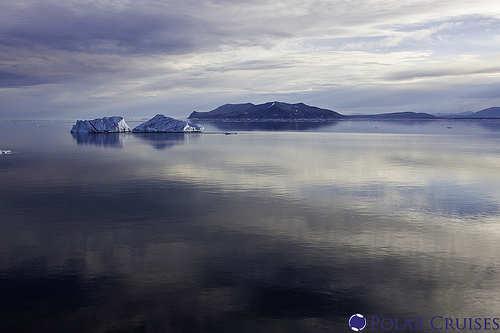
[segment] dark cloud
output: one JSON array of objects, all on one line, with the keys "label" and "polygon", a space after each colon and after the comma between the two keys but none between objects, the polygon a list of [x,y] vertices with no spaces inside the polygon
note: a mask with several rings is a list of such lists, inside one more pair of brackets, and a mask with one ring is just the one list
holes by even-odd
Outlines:
[{"label": "dark cloud", "polygon": [[53,49],[94,53],[126,53],[161,52],[174,53],[185,52],[191,49],[194,42],[185,36],[189,33],[202,32],[203,23],[187,16],[177,16],[173,13],[158,13],[141,11],[142,7],[136,8],[114,9],[103,9],[93,6],[80,6],[73,8],[62,4],[51,3],[43,4],[37,3],[27,8],[13,10],[11,19],[7,18],[8,22],[1,25],[1,45],[29,48],[40,46]]},{"label": "dark cloud", "polygon": [[[259,27],[255,29],[251,26],[233,24],[237,16],[218,20],[204,18],[203,9],[214,11],[212,2],[189,2],[175,1],[164,3],[153,1],[144,1],[134,4],[122,2],[102,4],[46,1],[48,2],[28,1],[21,4],[0,4],[0,87],[17,87],[38,85],[66,81],[78,81],[83,83],[91,76],[106,76],[107,82],[147,77],[155,74],[156,57],[187,54],[216,50],[224,45],[238,46],[265,43],[267,39],[286,34],[278,27]],[[249,61],[240,65],[239,69],[251,68],[260,69],[276,64],[276,62],[263,63]],[[227,70],[214,66],[206,70]],[[169,86],[178,85],[179,79],[173,81]],[[88,86],[95,86],[96,82],[90,82]],[[161,73],[166,74],[167,70],[163,69]]]},{"label": "dark cloud", "polygon": [[[211,2],[199,2],[199,14],[189,6],[176,1],[160,4],[154,1],[144,1],[120,6],[87,4],[69,4],[58,2],[39,3],[35,2],[21,8],[4,6],[7,10],[2,17],[4,23],[0,25],[0,43],[7,46],[28,47],[39,45],[53,49],[91,53],[134,54],[181,54],[200,49],[217,47],[223,44],[254,42],[261,38],[285,33],[272,26],[249,30],[243,25],[232,25],[234,18],[222,18],[218,21],[204,19],[203,10]],[[246,33],[239,36],[238,32]]]},{"label": "dark cloud", "polygon": [[48,83],[53,83],[62,80],[62,78],[50,77],[40,77],[32,75],[27,75],[15,73],[0,71],[0,88],[11,87],[16,87],[31,86]]}]

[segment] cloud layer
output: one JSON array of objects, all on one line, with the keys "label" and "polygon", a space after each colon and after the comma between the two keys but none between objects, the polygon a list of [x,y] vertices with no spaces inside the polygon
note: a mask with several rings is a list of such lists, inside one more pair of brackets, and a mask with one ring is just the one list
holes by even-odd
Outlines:
[{"label": "cloud layer", "polygon": [[160,112],[182,117],[194,109],[205,110],[227,102],[260,102],[277,99],[293,102],[301,101],[349,113],[391,111],[460,112],[500,104],[500,57],[500,6],[487,1],[375,1],[371,0],[335,1],[308,0],[270,1],[187,0],[159,1],[29,1],[0,3],[0,118],[69,118],[110,114],[123,114],[133,118]]}]

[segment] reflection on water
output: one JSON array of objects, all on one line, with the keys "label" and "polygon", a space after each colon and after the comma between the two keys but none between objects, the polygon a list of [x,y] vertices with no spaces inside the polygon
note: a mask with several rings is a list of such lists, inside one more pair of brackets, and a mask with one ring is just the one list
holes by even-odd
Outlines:
[{"label": "reflection on water", "polygon": [[180,144],[184,144],[189,142],[193,142],[199,134],[195,134],[191,133],[187,134],[179,133],[70,133],[78,145],[90,145],[100,147],[104,147],[123,148],[123,139],[132,136],[140,139],[154,148],[160,150],[172,147]]},{"label": "reflection on water", "polygon": [[191,133],[145,133],[133,133],[133,135],[141,139],[149,144],[156,149],[161,150],[186,143],[195,140],[198,134]]},{"label": "reflection on water", "polygon": [[92,145],[106,147],[113,147],[120,148],[123,146],[120,135],[122,135],[118,133],[71,133],[71,134],[78,145]]},{"label": "reflection on water", "polygon": [[335,123],[311,132],[290,131],[272,132],[238,130],[238,135],[157,136],[121,135],[122,149],[102,149],[101,144],[80,145],[68,133],[68,124],[52,123],[35,127],[32,123],[0,124],[0,140],[18,153],[0,161],[0,295],[0,331],[75,332],[346,332],[346,318],[354,313],[406,316],[495,316],[500,308],[500,268],[497,257],[500,252],[500,135],[496,123],[433,122],[417,123],[355,121]]},{"label": "reflection on water", "polygon": [[253,121],[246,122],[240,121],[202,121],[201,124],[208,130],[235,131],[233,130],[248,131],[309,131],[332,132],[375,133],[428,134],[457,134],[461,135],[468,134],[476,134],[500,133],[500,122],[498,119],[484,120],[428,120],[424,119],[402,120],[373,120],[369,121],[358,119],[357,120],[327,121]]},{"label": "reflection on water", "polygon": [[322,128],[335,126],[339,122],[334,120],[328,121],[202,121],[200,122],[204,127],[217,129],[224,131],[296,131],[313,130]]}]

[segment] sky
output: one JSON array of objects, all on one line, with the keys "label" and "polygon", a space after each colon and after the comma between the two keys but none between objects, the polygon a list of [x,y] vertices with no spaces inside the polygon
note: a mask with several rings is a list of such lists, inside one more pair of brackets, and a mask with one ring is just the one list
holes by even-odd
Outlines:
[{"label": "sky", "polygon": [[291,103],[302,102],[348,114],[411,111],[438,113],[456,113],[500,105],[500,2],[489,0],[413,0],[286,0],[172,0],[168,1],[136,0],[79,1],[73,0],[15,1],[1,0],[0,5],[0,118],[17,119],[69,119],[116,115],[139,119],[159,113],[183,118],[193,111],[208,111],[222,104],[247,102],[260,103],[277,100]]}]

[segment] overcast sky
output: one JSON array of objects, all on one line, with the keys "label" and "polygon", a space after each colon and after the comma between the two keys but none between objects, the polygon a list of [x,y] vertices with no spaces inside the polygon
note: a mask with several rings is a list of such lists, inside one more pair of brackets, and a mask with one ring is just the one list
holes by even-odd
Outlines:
[{"label": "overcast sky", "polygon": [[0,1],[0,118],[77,118],[116,114],[136,118],[162,113],[175,116],[185,116],[194,110],[206,111],[226,103],[274,101],[300,102],[333,109],[347,114],[404,111],[439,112],[459,112],[500,105],[500,2],[489,0],[446,0],[442,1],[306,0],[269,1],[233,0],[176,0],[168,1],[140,0],[76,1],[72,0],[16,1]]}]

